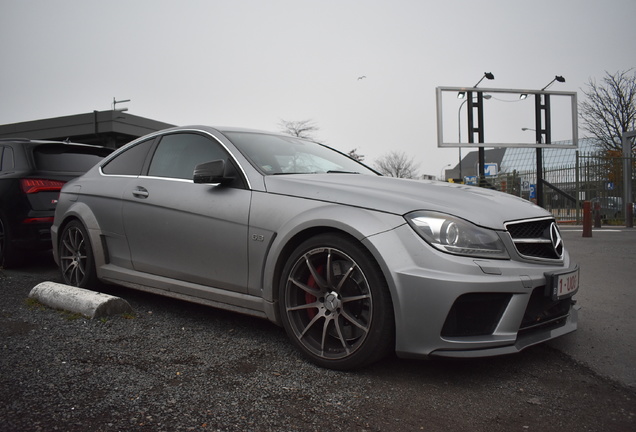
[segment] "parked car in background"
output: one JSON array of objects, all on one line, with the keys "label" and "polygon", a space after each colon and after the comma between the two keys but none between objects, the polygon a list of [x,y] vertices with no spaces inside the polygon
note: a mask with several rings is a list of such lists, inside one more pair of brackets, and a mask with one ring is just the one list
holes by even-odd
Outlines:
[{"label": "parked car in background", "polygon": [[578,288],[578,265],[571,261],[554,218],[542,208],[508,194],[470,186],[384,177],[366,166],[327,146],[289,136],[239,129],[197,126],[166,129],[132,142],[62,188],[52,231],[54,254],[65,283],[90,289],[98,280],[266,318],[284,327],[293,343],[316,365],[341,370],[357,368],[375,361],[392,351],[403,357],[477,357],[512,353],[575,330],[578,316],[572,298]]},{"label": "parked car in background", "polygon": [[54,211],[62,184],[82,174],[114,150],[102,147],[63,142],[39,141],[24,139],[0,139],[0,265],[7,267],[18,265],[28,252],[51,249],[50,228],[53,222]]}]

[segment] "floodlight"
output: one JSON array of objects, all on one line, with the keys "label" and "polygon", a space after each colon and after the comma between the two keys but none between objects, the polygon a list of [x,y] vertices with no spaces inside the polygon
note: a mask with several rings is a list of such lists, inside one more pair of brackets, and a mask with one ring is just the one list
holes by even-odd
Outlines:
[{"label": "floodlight", "polygon": [[555,78],[543,88],[540,90],[542,91],[546,90],[550,85],[556,81],[562,83],[566,82],[565,81],[565,78],[562,76],[555,76]]},{"label": "floodlight", "polygon": [[472,87],[475,88],[480,84],[483,79],[494,80],[495,77],[494,76],[491,72],[485,72],[483,77]]}]

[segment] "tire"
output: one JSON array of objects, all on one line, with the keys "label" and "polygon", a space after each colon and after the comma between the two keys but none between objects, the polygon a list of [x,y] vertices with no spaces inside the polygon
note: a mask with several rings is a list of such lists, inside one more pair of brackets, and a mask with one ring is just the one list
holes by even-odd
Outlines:
[{"label": "tire", "polygon": [[355,241],[335,234],[322,234],[309,239],[297,247],[285,265],[279,287],[279,305],[283,325],[288,335],[301,352],[317,365],[330,369],[343,370],[357,369],[375,362],[394,350],[394,325],[393,308],[387,285],[378,265],[368,251]]},{"label": "tire", "polygon": [[9,229],[9,225],[5,218],[0,214],[0,267],[7,268],[13,268],[18,266],[23,263],[25,255],[24,251],[20,250],[13,246],[12,241],[12,234]]},{"label": "tire", "polygon": [[95,265],[92,247],[86,230],[82,223],[74,219],[66,225],[62,231],[60,238],[58,247],[59,265],[63,282],[68,285],[84,288],[90,287],[96,285],[98,281],[95,270]]}]

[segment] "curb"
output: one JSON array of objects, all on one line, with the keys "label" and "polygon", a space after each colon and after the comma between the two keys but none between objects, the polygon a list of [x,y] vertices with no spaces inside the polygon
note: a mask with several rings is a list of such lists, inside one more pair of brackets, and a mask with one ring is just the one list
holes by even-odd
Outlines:
[{"label": "curb", "polygon": [[125,313],[132,313],[133,309],[126,301],[118,297],[57,283],[47,281],[37,285],[29,292],[29,298],[33,298],[45,305],[53,308],[81,314],[90,318],[97,318]]}]

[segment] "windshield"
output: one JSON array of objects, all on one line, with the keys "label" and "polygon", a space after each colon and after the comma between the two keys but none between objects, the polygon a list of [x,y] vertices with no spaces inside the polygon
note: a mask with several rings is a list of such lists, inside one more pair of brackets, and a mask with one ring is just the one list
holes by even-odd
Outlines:
[{"label": "windshield", "polygon": [[283,136],[249,132],[226,132],[225,134],[232,142],[252,163],[258,169],[265,175],[295,174],[332,173],[348,173],[372,175],[378,175],[373,170],[341,153],[323,145],[290,136]]}]

